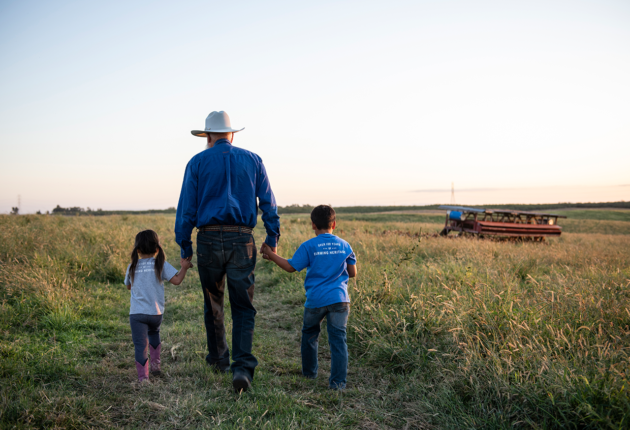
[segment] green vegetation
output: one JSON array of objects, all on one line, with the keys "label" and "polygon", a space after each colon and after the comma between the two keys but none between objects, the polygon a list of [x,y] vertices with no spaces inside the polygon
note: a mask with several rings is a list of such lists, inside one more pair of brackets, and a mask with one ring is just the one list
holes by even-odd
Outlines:
[{"label": "green vegetation", "polygon": [[[253,388],[241,396],[232,393],[229,376],[212,374],[206,365],[201,293],[195,269],[181,286],[166,286],[167,303],[163,329],[163,376],[141,386],[136,381],[128,317],[129,295],[121,283],[135,232],[150,227],[159,233],[169,260],[177,265],[179,251],[173,240],[173,216],[50,217],[44,216],[0,216],[0,427],[9,428],[140,428],[258,428],[625,428],[630,418],[628,383],[630,364],[630,221],[619,220],[562,220],[566,234],[543,244],[436,238],[423,234],[440,231],[442,220],[411,214],[370,215],[368,220],[341,214],[338,233],[352,244],[359,259],[359,277],[350,286],[352,301],[348,338],[351,355],[348,390],[339,394],[326,389],[330,357],[324,330],[320,344],[321,374],[315,382],[301,378],[299,350],[304,274],[287,274],[268,262],[259,261],[255,302],[258,311],[254,350],[260,361]],[[288,256],[313,233],[306,215],[284,215],[280,254]],[[256,228],[257,242],[263,238],[263,229]]]},{"label": "green vegetation", "polygon": [[[425,210],[437,210],[440,205],[436,204],[435,205],[417,206],[360,206],[338,207],[334,207],[337,214],[345,214],[350,213],[354,214],[375,213],[398,211]],[[293,205],[285,206],[284,207],[280,206],[278,210],[280,214],[301,214],[305,213],[309,214],[315,206],[309,205],[297,205]]]},{"label": "green vegetation", "polygon": [[90,208],[85,209],[80,207],[73,207],[65,208],[58,205],[51,211],[53,215],[78,216],[82,215],[93,216],[123,215],[139,215],[174,214],[176,213],[176,208],[172,207],[163,210],[155,209],[135,211],[127,210],[104,210],[99,208],[94,210]]},{"label": "green vegetation", "polygon": [[555,214],[564,215],[573,220],[580,220],[585,219],[611,221],[630,221],[630,210],[625,209],[613,210],[601,210],[592,209],[588,210],[562,210],[554,212]]},{"label": "green vegetation", "polygon": [[[601,208],[608,209],[612,208],[619,209],[630,209],[630,202],[622,201],[620,202],[584,203],[532,204],[513,204],[491,205],[463,205],[475,208],[498,208],[528,211],[545,211],[563,209],[578,208],[582,209]],[[414,206],[363,206],[335,207],[337,214],[365,214],[389,212],[438,210],[439,204],[434,205]],[[290,206],[279,207],[279,213],[284,214],[295,214],[310,213],[314,207],[310,205],[288,205]]]},{"label": "green vegetation", "polygon": [[336,217],[340,220],[351,221],[362,221],[379,223],[386,222],[424,223],[439,224],[444,224],[445,218],[445,214],[437,215],[430,215],[410,213],[387,213],[379,214],[381,213],[363,214],[345,214],[341,213]]},{"label": "green vegetation", "polygon": [[[563,232],[568,233],[585,233],[608,234],[616,235],[619,234],[626,235],[630,234],[630,212],[611,210],[612,211],[595,210],[591,211],[572,211],[558,212],[570,217],[566,219],[559,219],[558,224],[563,227]],[[432,215],[420,213],[400,213],[346,214],[341,213],[336,217],[343,221],[362,221],[374,223],[420,223],[433,224],[428,227],[427,233],[438,233],[444,225],[445,215]],[[577,217],[573,217],[573,212],[577,212]],[[306,220],[307,216],[302,215]],[[609,215],[607,212],[613,212]]]},{"label": "green vegetation", "polygon": [[630,222],[624,221],[607,221],[587,219],[580,220],[565,219],[559,220],[558,224],[562,226],[564,233],[582,233],[605,234],[616,235],[620,234],[625,235],[630,235]]},{"label": "green vegetation", "polygon": [[542,211],[562,209],[572,208],[587,209],[594,209],[598,208],[609,209],[613,208],[616,209],[630,209],[630,201],[621,201],[617,202],[569,203],[545,204],[516,204],[496,205],[474,206],[472,207],[504,208],[527,211]]},{"label": "green vegetation", "polygon": [[[584,209],[595,208],[614,209],[630,209],[630,202],[620,201],[622,202],[588,203],[529,204],[515,204],[471,206],[477,208],[499,208],[528,211],[554,210],[554,213],[567,214],[563,209],[579,208]],[[80,215],[102,216],[111,215],[142,215],[175,214],[176,208],[144,210],[140,211],[124,210],[109,210],[74,207],[65,208],[58,206],[51,211],[53,215],[75,216]],[[414,206],[361,206],[335,207],[337,214],[369,214],[390,212],[435,211],[439,209],[439,204],[434,205]],[[279,206],[277,211],[281,214],[309,214],[315,206],[294,204],[286,206]],[[598,214],[591,214],[587,211],[580,211],[584,219],[599,219],[628,220],[628,216],[621,215],[622,211],[617,216],[621,218],[596,218],[592,216],[608,216],[608,210],[592,211]],[[579,211],[568,211],[572,214]]]}]

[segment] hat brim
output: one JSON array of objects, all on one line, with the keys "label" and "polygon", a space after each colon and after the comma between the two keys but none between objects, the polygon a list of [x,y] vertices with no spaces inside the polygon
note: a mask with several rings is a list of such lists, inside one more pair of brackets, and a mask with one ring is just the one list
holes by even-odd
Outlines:
[{"label": "hat brim", "polygon": [[230,132],[235,133],[244,130],[244,128],[238,130],[229,128],[222,128],[224,129],[208,130],[193,130],[192,129],[191,134],[198,137],[207,137],[209,132],[210,133],[226,133]]}]

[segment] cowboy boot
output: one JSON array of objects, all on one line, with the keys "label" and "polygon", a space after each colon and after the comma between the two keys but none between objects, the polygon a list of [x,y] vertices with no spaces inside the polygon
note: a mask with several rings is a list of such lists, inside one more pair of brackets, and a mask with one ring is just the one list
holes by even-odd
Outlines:
[{"label": "cowboy boot", "polygon": [[138,378],[139,382],[147,381],[148,383],[149,379],[149,360],[147,360],[144,365],[141,365],[140,363],[136,361],[136,367],[138,375]]},{"label": "cowboy boot", "polygon": [[149,345],[150,353],[150,364],[151,374],[155,376],[161,375],[161,366],[160,368],[161,362],[160,356],[161,350],[161,343],[156,347],[158,348],[153,348],[153,346]]}]

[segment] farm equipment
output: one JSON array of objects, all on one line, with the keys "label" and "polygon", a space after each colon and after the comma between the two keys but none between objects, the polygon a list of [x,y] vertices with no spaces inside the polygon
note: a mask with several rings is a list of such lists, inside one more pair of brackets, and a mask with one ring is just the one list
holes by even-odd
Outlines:
[{"label": "farm equipment", "polygon": [[461,235],[468,233],[483,236],[493,236],[517,238],[526,238],[536,240],[542,240],[548,236],[561,236],[562,228],[557,223],[558,218],[566,218],[566,216],[560,215],[502,209],[481,209],[458,206],[443,205],[438,208],[447,210],[445,225],[440,235],[445,236],[451,231],[457,232]]}]

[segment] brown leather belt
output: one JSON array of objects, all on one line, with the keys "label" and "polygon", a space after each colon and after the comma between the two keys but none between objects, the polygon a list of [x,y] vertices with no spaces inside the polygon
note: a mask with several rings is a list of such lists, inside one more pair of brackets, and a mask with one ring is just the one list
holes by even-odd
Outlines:
[{"label": "brown leather belt", "polygon": [[233,226],[211,225],[207,225],[198,228],[199,231],[215,231],[232,232],[236,232],[248,234],[253,234],[253,229],[248,227],[240,226]]}]

